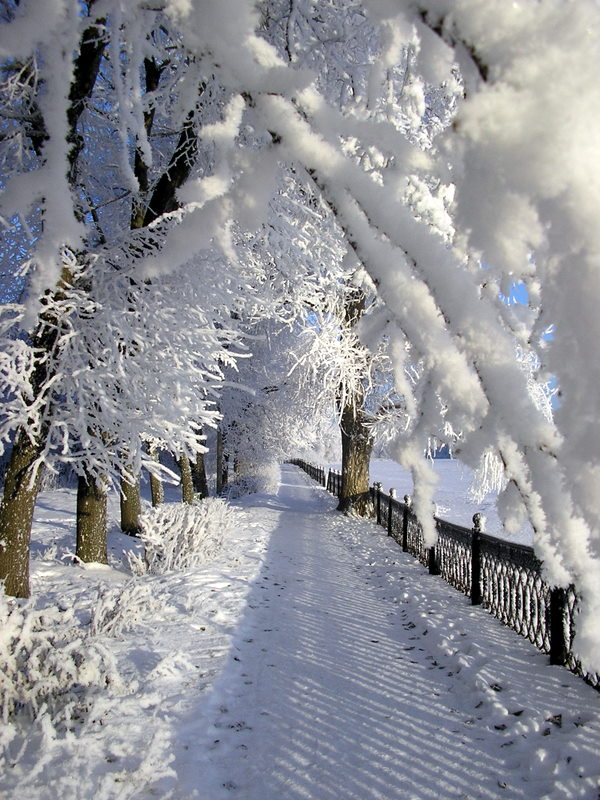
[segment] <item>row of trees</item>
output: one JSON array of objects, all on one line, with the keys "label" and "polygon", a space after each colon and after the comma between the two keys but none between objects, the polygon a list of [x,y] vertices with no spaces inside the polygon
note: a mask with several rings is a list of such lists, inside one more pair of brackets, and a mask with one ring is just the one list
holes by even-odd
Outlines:
[{"label": "row of trees", "polygon": [[[421,452],[432,434],[473,465],[494,455],[506,477],[500,507],[509,528],[528,516],[551,583],[576,582],[583,596],[577,646],[583,658],[596,659],[595,610],[600,603],[600,508],[597,489],[596,361],[590,351],[598,323],[597,179],[588,168],[597,148],[593,136],[600,14],[594,1],[524,0],[519,3],[431,0],[415,3],[380,0],[223,0],[218,4],[172,0],[60,0],[43,8],[25,0],[6,0],[0,25],[4,242],[11,281],[0,316],[3,338],[1,439],[11,450],[0,517],[0,573],[10,594],[27,594],[27,545],[41,465],[69,464],[79,475],[81,497],[99,497],[111,481],[134,493],[140,469],[161,470],[151,454],[156,445],[193,462],[205,447],[205,431],[220,419],[239,468],[287,442],[299,397],[334,405],[342,425],[345,463],[368,454],[373,420],[395,419],[396,456],[415,476],[415,507],[432,541],[432,478]],[[552,376],[560,388],[560,405],[552,420],[540,405],[537,387]],[[515,283],[527,291],[526,307],[506,302]],[[365,485],[348,483],[347,493],[359,505]]]}]

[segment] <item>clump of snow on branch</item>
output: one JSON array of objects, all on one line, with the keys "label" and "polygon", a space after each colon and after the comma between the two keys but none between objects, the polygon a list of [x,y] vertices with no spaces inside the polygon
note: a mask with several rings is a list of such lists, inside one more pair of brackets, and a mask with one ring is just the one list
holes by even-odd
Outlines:
[{"label": "clump of snow on branch", "polygon": [[192,568],[208,562],[219,552],[223,544],[224,539],[235,524],[236,512],[226,501],[216,498],[208,498],[192,504],[169,504],[161,505],[142,514],[139,519],[141,541],[144,548],[144,555],[129,554],[130,567],[136,575],[148,573],[162,574],[177,570]]},{"label": "clump of snow on branch", "polygon": [[0,340],[3,346],[0,352],[0,395],[3,400],[3,412],[0,418],[0,453],[4,452],[6,446],[11,440],[12,433],[22,424],[27,421],[31,406],[35,401],[32,395],[31,383],[35,364],[34,354],[30,345],[16,333],[16,326],[22,318],[22,308],[14,304],[0,306]]}]

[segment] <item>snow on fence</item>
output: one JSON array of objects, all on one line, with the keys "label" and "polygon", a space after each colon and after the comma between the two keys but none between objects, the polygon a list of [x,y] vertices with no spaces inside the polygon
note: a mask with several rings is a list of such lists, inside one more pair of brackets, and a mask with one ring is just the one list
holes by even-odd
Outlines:
[{"label": "snow on fence", "polygon": [[[482,605],[501,621],[532,642],[542,651],[549,654],[551,664],[564,665],[600,691],[600,674],[586,673],[572,648],[578,604],[575,587],[550,587],[542,577],[542,565],[531,547],[496,538],[483,532],[481,514],[474,514],[472,530],[435,517],[438,539],[433,547],[425,547],[420,523],[411,508],[411,496],[405,495],[402,502],[396,498],[394,489],[385,495],[381,483],[374,483],[371,492],[377,521],[402,548],[426,566],[431,574],[438,575],[470,598],[473,605]],[[342,488],[342,474],[336,470],[328,470],[296,458],[290,462],[301,468],[330,492],[339,498]]]}]

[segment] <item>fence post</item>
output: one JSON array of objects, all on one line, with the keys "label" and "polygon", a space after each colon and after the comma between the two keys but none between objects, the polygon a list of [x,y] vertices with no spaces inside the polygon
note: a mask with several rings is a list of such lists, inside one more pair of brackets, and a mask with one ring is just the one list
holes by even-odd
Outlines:
[{"label": "fence post", "polygon": [[478,605],[482,603],[481,579],[481,535],[484,519],[480,513],[476,513],[473,517],[473,528],[471,544],[471,605]]},{"label": "fence post", "polygon": [[411,501],[411,497],[407,493],[404,497],[403,519],[402,538],[402,548],[403,552],[408,552],[408,520],[410,511]]},{"label": "fence post", "polygon": [[439,575],[440,571],[437,564],[436,557],[436,550],[435,545],[429,548],[428,559],[428,570],[430,575]]},{"label": "fence post", "polygon": [[378,481],[373,484],[376,494],[376,512],[377,524],[381,526],[381,493],[382,483]]},{"label": "fence post", "polygon": [[393,501],[396,496],[396,488],[389,488],[388,506],[387,529],[387,535],[391,536],[393,532],[392,518],[393,506]]},{"label": "fence post", "polygon": [[567,601],[567,590],[561,587],[555,587],[551,590],[550,597],[550,624],[549,628],[550,642],[550,663],[554,665],[566,665],[569,647],[567,639],[566,619]]}]

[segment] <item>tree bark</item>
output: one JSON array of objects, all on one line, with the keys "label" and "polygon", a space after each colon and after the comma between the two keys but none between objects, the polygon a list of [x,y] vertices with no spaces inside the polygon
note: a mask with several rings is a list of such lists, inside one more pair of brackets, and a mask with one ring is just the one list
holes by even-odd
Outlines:
[{"label": "tree bark", "polygon": [[[152,507],[156,507],[164,502],[164,490],[162,482],[159,478],[151,473],[149,473],[151,494]],[[148,452],[152,459],[157,462],[159,461],[158,449],[152,445],[148,445]]]},{"label": "tree bark", "polygon": [[194,489],[192,477],[192,471],[190,461],[188,457],[185,453],[181,453],[178,463],[181,477],[182,499],[185,504],[192,504],[194,500]]},{"label": "tree bark", "polygon": [[[371,516],[374,511],[369,489],[369,466],[373,442],[367,423],[367,415],[365,409],[365,391],[361,385],[353,387],[352,391],[341,393],[345,398],[344,406],[340,408],[340,427],[342,446],[342,487],[339,499],[338,510],[363,516]],[[366,299],[363,291],[358,291],[346,299],[344,310],[343,335],[355,335],[351,332],[357,325],[365,310]],[[362,347],[357,341],[355,347]]]},{"label": "tree bark", "polygon": [[205,498],[209,496],[208,485],[206,473],[205,461],[203,453],[198,453],[192,468],[192,474],[195,492],[201,498]]},{"label": "tree bark", "polygon": [[141,510],[140,484],[139,479],[135,483],[131,484],[125,480],[121,480],[121,495],[120,500],[121,522],[121,530],[125,533],[132,536],[136,536],[140,534],[139,518]]},{"label": "tree bark", "polygon": [[164,502],[164,490],[162,482],[159,478],[152,474],[150,474],[151,503],[154,508],[160,505]]},{"label": "tree bark", "polygon": [[[18,429],[6,473],[3,499],[0,507],[0,580],[4,580],[4,590],[6,594],[17,597],[29,597],[29,547],[34,509],[40,483],[41,469],[33,466],[43,452],[48,433],[47,426],[43,425],[36,441],[32,442],[24,424]],[[62,322],[52,313],[46,311],[41,314],[37,328],[32,337],[32,348],[38,355],[31,381],[31,393],[33,398],[38,399],[54,373],[48,366],[50,359],[46,357],[56,349]],[[64,269],[54,297],[60,298],[65,286],[73,279],[68,270]],[[45,411],[49,406],[51,401],[47,396],[44,400]]]},{"label": "tree bark", "polygon": [[177,191],[189,177],[191,170],[197,159],[197,133],[195,129],[195,108],[188,115],[181,130],[178,141],[171,157],[168,167],[156,183],[142,220],[142,226],[146,227],[163,214],[179,208],[177,197]]},{"label": "tree bark", "polygon": [[373,505],[370,494],[369,473],[369,467],[372,448],[372,439],[368,430],[365,426],[361,409],[356,407],[354,403],[349,403],[343,410],[340,426],[342,445],[342,489],[339,499],[338,510],[347,513],[352,513],[362,516],[371,516],[373,512]]},{"label": "tree bark", "polygon": [[31,442],[22,429],[17,434],[6,473],[3,499],[0,505],[0,580],[4,580],[4,590],[7,595],[24,598],[29,597],[29,552],[31,529],[35,504],[42,470],[33,466],[40,453],[39,446]]},{"label": "tree bark", "polygon": [[224,451],[222,431],[220,427],[217,432],[216,461],[217,459],[216,470],[216,488],[217,496],[221,494],[225,485],[227,482],[227,472]]},{"label": "tree bark", "polygon": [[77,530],[76,557],[85,563],[94,562],[105,564],[108,562],[107,555],[107,494],[104,486],[95,480],[80,476],[78,480],[77,503]]},{"label": "tree bark", "polygon": [[84,139],[77,132],[78,122],[85,108],[85,101],[91,97],[100,68],[101,61],[108,42],[107,38],[102,34],[102,27],[105,23],[105,18],[100,18],[99,24],[93,24],[84,31],[81,41],[78,56],[74,64],[73,81],[71,85],[69,96],[69,105],[67,109],[67,117],[69,128],[67,140],[71,146],[69,154],[70,172],[69,176],[72,183],[76,182],[75,170],[78,158],[84,147]]}]

